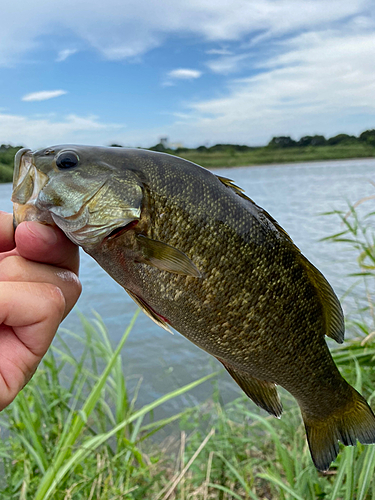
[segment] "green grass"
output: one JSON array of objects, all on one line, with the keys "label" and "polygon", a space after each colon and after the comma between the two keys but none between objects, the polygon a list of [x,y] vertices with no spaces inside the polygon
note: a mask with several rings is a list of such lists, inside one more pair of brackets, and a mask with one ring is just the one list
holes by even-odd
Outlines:
[{"label": "green grass", "polygon": [[[149,439],[159,428],[180,417],[181,413],[161,421],[152,421],[152,410],[204,382],[216,374],[210,375],[163,396],[149,404],[136,408],[136,390],[133,398],[129,399],[120,353],[133,326],[134,319],[114,351],[104,326],[98,317],[91,323],[82,317],[85,335],[69,334],[77,341],[82,341],[84,351],[79,360],[75,359],[68,344],[59,339],[63,347],[51,349],[33,379],[19,395],[10,407],[2,413],[2,432],[8,431],[8,435],[0,441],[0,454],[3,469],[0,473],[1,499],[30,498],[37,500],[72,498],[82,499],[95,498],[147,498],[146,492],[158,492],[162,469],[159,462],[166,459]],[[98,364],[104,365],[102,372],[97,368]],[[152,422],[143,423],[147,415]]]},{"label": "green grass", "polygon": [[13,176],[13,169],[11,166],[2,164],[0,162],[0,183],[3,183],[12,182]]},{"label": "green grass", "polygon": [[[327,476],[318,473],[312,464],[299,411],[293,399],[283,390],[282,395],[285,410],[281,420],[266,415],[245,397],[241,397],[226,405],[222,405],[219,390],[215,390],[211,400],[200,406],[160,421],[152,421],[151,410],[216,375],[211,375],[170,393],[147,405],[139,407],[136,399],[137,387],[130,399],[123,373],[120,351],[131,329],[131,325],[114,351],[104,326],[98,317],[89,322],[82,318],[85,335],[71,334],[73,340],[82,342],[85,351],[79,359],[75,359],[67,342],[51,350],[31,382],[2,415],[2,433],[8,432],[0,442],[0,453],[3,469],[0,473],[1,499],[109,499],[150,500],[263,499],[366,499],[375,498],[375,447],[359,445],[355,448],[344,448]],[[334,350],[334,356],[344,374],[372,403],[375,399],[375,370],[371,370],[375,357],[375,341],[364,342],[365,334]],[[177,420],[181,431],[162,443],[152,437],[155,433]]]},{"label": "green grass", "polygon": [[[203,151],[195,149],[185,149],[181,151],[167,150],[167,152],[198,164],[207,168],[212,168],[274,164],[317,161],[326,161],[331,160],[370,157],[375,157],[375,147],[368,143],[364,142],[355,142],[353,143],[343,143],[332,146],[314,146],[283,148],[278,148],[266,146],[257,148],[247,151],[238,151],[233,147],[229,147],[221,151]],[[2,151],[0,147],[0,182],[12,182],[14,156],[19,148],[14,148],[8,147]]]},{"label": "green grass", "polygon": [[[139,384],[130,392],[124,375],[121,352],[132,329],[135,318],[116,348],[112,346],[107,332],[100,318],[96,317],[89,321],[82,316],[82,333],[67,333],[49,352],[32,380],[9,407],[1,415],[0,466],[0,499],[148,500],[246,500],[253,499],[292,500],[366,500],[375,499],[375,446],[340,447],[341,452],[327,474],[318,473],[312,463],[299,410],[293,398],[286,391],[280,390],[285,410],[281,419],[268,416],[243,395],[226,405],[222,404],[215,373],[167,394],[147,405],[139,405],[137,398]],[[366,297],[367,305],[361,312],[361,319],[352,319],[348,324],[350,340],[332,350],[335,360],[346,379],[365,395],[370,405],[375,406],[375,339],[371,297]],[[374,214],[365,214],[362,218],[352,206],[347,214],[338,213],[341,224],[340,231],[330,239],[347,243],[357,251],[359,268],[356,279],[373,280],[375,269],[375,242],[371,221]],[[212,398],[200,406],[158,421],[153,418],[152,410],[211,378],[214,388]],[[70,340],[82,343],[83,354],[77,359],[70,350]],[[160,430],[171,436],[162,442],[154,438]]]},{"label": "green grass", "polygon": [[[279,148],[265,147],[256,148],[250,151],[242,152],[228,149],[224,152],[198,151],[194,149],[183,151],[177,155],[207,168],[243,166],[249,166],[253,165],[290,163],[297,162],[324,161],[338,159],[343,159],[367,157],[371,157],[375,156],[375,148],[369,144],[363,143],[315,147],[311,146],[305,147]],[[170,150],[171,154],[177,154]]]}]

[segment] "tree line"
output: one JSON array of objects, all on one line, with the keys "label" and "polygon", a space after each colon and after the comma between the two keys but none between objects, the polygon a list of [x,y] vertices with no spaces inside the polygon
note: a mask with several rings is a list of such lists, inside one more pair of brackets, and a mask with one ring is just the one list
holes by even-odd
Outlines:
[{"label": "tree line", "polygon": [[[288,136],[276,136],[271,139],[267,145],[262,147],[273,148],[314,147],[358,144],[358,143],[370,145],[375,147],[375,129],[363,131],[359,136],[350,135],[342,133],[326,139],[323,135],[303,136],[297,141]],[[199,152],[227,152],[231,150],[238,152],[244,152],[260,148],[245,145],[225,144],[217,144],[211,147],[201,146],[194,149]],[[171,149],[159,143],[149,149],[154,151],[165,152],[171,151]],[[174,150],[177,154],[189,150],[189,148],[180,147]]]},{"label": "tree line", "polygon": [[[302,136],[299,140],[295,140],[288,136],[274,136],[265,147],[269,149],[307,147],[315,147],[345,145],[364,144],[375,147],[375,129],[371,129],[363,132],[358,136],[350,135],[342,133],[326,139],[323,135]],[[203,145],[192,149],[181,147],[173,150],[160,143],[148,149],[155,151],[164,152],[182,153],[186,151],[196,151],[202,153],[208,153],[223,152],[228,153],[243,152],[262,149],[259,147],[255,147],[246,145],[228,144],[219,144],[209,147]],[[0,144],[0,182],[4,182],[3,175],[7,178],[11,175],[9,169],[13,168],[14,157],[16,153],[23,146],[15,146]],[[112,144],[113,147],[122,147],[118,144]]]}]

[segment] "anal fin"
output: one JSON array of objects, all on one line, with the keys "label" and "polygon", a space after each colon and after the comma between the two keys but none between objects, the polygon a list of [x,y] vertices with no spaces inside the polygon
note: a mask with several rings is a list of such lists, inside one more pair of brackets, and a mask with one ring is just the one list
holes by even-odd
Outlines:
[{"label": "anal fin", "polygon": [[222,363],[224,367],[249,398],[257,405],[276,417],[280,417],[282,413],[282,406],[276,387],[274,383],[258,379],[251,376],[247,373],[234,368],[221,359],[216,358]]}]

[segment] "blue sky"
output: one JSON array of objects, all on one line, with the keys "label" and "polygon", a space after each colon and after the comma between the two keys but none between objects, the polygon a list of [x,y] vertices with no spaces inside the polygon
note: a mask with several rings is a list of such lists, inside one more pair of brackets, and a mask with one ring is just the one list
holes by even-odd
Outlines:
[{"label": "blue sky", "polygon": [[340,133],[358,134],[367,128],[375,128],[375,2],[367,0],[120,0],[58,0],[19,0],[2,5],[0,41],[0,143],[20,144],[33,148],[63,143],[80,143],[102,145],[117,143],[127,146],[148,147],[157,143],[162,136],[168,136],[171,143],[195,147],[202,144],[229,143],[264,145],[275,135],[290,135],[295,138],[318,133],[330,136]]}]

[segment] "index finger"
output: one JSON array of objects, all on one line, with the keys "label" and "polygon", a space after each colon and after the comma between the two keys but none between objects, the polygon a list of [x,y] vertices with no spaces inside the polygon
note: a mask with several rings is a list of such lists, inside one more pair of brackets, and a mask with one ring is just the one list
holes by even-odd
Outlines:
[{"label": "index finger", "polygon": [[68,239],[62,231],[55,226],[47,226],[34,221],[27,221],[20,224],[16,230],[15,239],[19,255],[29,260],[45,263],[64,268],[72,271],[78,275],[79,263],[79,254],[78,247]]},{"label": "index finger", "polygon": [[13,218],[12,214],[0,211],[0,252],[4,252],[12,250],[15,246],[14,234],[13,223]]}]

